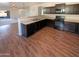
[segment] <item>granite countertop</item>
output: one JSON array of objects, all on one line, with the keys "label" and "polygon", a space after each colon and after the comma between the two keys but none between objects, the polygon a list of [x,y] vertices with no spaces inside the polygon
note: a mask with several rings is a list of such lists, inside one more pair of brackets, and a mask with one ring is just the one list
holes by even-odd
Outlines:
[{"label": "granite countertop", "polygon": [[[49,15],[51,16],[42,15],[38,16],[34,16],[24,17],[19,18],[19,22],[25,24],[25,25],[29,24],[40,21],[46,19],[55,20],[55,16],[51,17],[53,16]],[[74,18],[65,18],[64,22],[65,21],[68,22],[72,22],[79,23],[79,18],[75,19],[76,18],[72,19]]]},{"label": "granite countertop", "polygon": [[[51,18],[49,18],[46,16],[32,16],[28,17],[23,17],[19,18],[21,24],[22,23],[26,25],[29,24],[36,22],[47,19],[49,19]],[[54,20],[54,19],[50,19],[52,20]]]},{"label": "granite countertop", "polygon": [[35,20],[27,21],[22,21],[20,22],[27,25],[28,24],[34,23],[45,19],[39,19],[41,20],[37,20],[33,21]]}]

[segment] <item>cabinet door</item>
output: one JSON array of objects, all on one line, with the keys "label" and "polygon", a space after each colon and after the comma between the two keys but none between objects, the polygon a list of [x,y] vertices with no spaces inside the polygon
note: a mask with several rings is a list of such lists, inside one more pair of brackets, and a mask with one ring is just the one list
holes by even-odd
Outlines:
[{"label": "cabinet door", "polygon": [[36,30],[35,26],[35,23],[34,23],[27,25],[27,26],[26,30],[27,28],[27,36],[29,36],[35,33],[35,28]]},{"label": "cabinet door", "polygon": [[74,10],[74,14],[79,14],[79,4],[74,4],[73,7],[74,7],[73,12]]},{"label": "cabinet door", "polygon": [[65,9],[65,13],[68,14],[73,14],[74,13],[73,8],[74,10],[74,6],[72,5],[66,5]]},{"label": "cabinet door", "polygon": [[63,3],[61,4],[56,4],[56,9],[64,9],[65,8],[65,4]]},{"label": "cabinet door", "polygon": [[21,28],[22,36],[26,36],[25,37],[27,36],[27,32],[26,27],[25,25],[21,23]]},{"label": "cabinet door", "polygon": [[43,8],[43,13],[46,14],[55,14],[55,7],[47,7]]},{"label": "cabinet door", "polygon": [[45,7],[44,9],[43,7],[43,14],[50,14],[50,8],[49,7]]},{"label": "cabinet door", "polygon": [[35,31],[41,30],[40,29],[40,22],[35,22]]},{"label": "cabinet door", "polygon": [[37,31],[41,29],[46,26],[46,21],[44,20],[40,20],[42,21],[36,22],[36,29]]},{"label": "cabinet door", "polygon": [[79,23],[78,25],[78,35],[79,33]]},{"label": "cabinet door", "polygon": [[67,22],[65,22],[64,26],[64,30],[67,31],[71,32],[75,32],[75,23]]},{"label": "cabinet door", "polygon": [[55,14],[55,7],[50,7],[50,14]]},{"label": "cabinet door", "polygon": [[65,12],[65,13],[70,14],[79,14],[79,4],[73,4],[71,5],[66,5]]},{"label": "cabinet door", "polygon": [[75,33],[76,32],[78,35],[79,33],[79,23],[76,23]]},{"label": "cabinet door", "polygon": [[46,21],[48,22],[47,25],[47,26],[51,27],[55,27],[55,21],[51,20]]},{"label": "cabinet door", "polygon": [[46,20],[42,20],[41,22],[40,20],[40,28],[42,28],[46,26]]}]

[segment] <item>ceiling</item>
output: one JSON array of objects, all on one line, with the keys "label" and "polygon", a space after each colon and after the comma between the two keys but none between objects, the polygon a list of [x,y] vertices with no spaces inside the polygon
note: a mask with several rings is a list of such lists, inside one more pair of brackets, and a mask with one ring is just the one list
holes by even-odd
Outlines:
[{"label": "ceiling", "polygon": [[40,4],[45,2],[8,2],[6,3],[0,3],[0,8],[5,8],[14,7],[21,8],[31,6],[36,4]]},{"label": "ceiling", "polygon": [[[7,2],[1,3],[0,1],[0,9],[9,9],[11,7],[23,8],[34,5],[38,4],[47,3],[45,2]],[[67,3],[65,4],[69,4],[71,3]],[[52,1],[51,3],[53,3]],[[73,4],[72,2],[71,4]]]}]

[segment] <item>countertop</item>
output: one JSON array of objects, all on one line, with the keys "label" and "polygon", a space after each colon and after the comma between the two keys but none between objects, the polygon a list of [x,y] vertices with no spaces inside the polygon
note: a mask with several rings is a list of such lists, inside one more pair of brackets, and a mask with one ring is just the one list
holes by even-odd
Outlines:
[{"label": "countertop", "polygon": [[[40,15],[42,16],[35,16],[23,17],[19,18],[19,22],[25,24],[25,25],[29,24],[43,20],[47,19],[54,20],[55,20],[55,16],[51,17],[51,14],[50,17],[45,15]],[[79,23],[79,18],[78,18],[74,20],[74,18],[68,18],[70,19],[66,18],[65,19],[64,21],[66,22],[70,22]]]},{"label": "countertop", "polygon": [[46,16],[33,16],[29,17],[23,17],[19,18],[19,22],[25,24],[26,25],[36,22],[47,19],[54,20],[56,18],[51,19]]}]

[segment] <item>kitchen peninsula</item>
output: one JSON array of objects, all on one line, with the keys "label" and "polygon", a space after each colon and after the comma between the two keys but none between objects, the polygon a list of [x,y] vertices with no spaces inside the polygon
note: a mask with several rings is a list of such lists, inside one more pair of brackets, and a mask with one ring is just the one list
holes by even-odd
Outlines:
[{"label": "kitchen peninsula", "polygon": [[[44,27],[48,25],[48,22],[51,23],[49,22],[54,23],[55,18],[51,19],[50,19],[45,16],[31,16],[33,17],[24,18],[20,18],[18,22],[19,28],[19,35],[21,35],[27,37],[33,34]],[[53,24],[52,26],[54,26]],[[24,19],[24,20],[23,21],[23,19]]]},{"label": "kitchen peninsula", "polygon": [[[66,31],[73,32],[74,33],[78,33],[79,35],[79,22],[77,21],[74,22],[74,20],[68,20],[65,18],[63,19],[64,23],[64,25],[63,23],[61,27],[61,24],[58,23],[59,27],[54,24],[56,23],[57,24],[56,20],[56,16],[52,17],[47,17],[46,15],[42,15],[40,16],[35,16],[27,17],[19,18],[18,25],[19,23],[19,35],[21,35],[25,37],[28,37],[32,35],[41,29],[47,26],[53,28],[61,30]],[[61,17],[63,16],[61,15],[60,15]],[[66,16],[65,14],[64,16]],[[60,18],[60,20],[61,20],[61,19]],[[61,29],[61,28],[62,28],[63,29]]]}]

